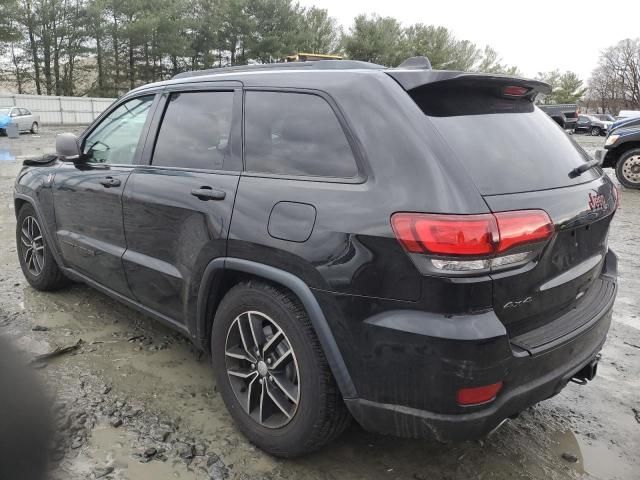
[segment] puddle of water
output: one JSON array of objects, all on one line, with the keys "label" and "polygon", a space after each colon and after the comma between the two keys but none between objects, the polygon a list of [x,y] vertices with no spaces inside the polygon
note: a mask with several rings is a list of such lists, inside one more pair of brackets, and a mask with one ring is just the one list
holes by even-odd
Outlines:
[{"label": "puddle of water", "polygon": [[573,466],[577,473],[582,474],[586,473],[597,478],[605,479],[632,478],[634,471],[606,442],[594,439],[585,439],[581,436],[577,436],[571,431],[558,432],[553,438],[557,445],[557,453],[560,457],[565,452],[570,453],[577,456],[578,460]]},{"label": "puddle of water", "polygon": [[11,152],[11,151],[4,149],[0,149],[0,161],[12,161],[16,159],[16,158]]},{"label": "puddle of water", "polygon": [[108,477],[120,480],[152,480],[165,479],[188,480],[201,480],[209,477],[202,471],[189,471],[185,465],[179,462],[170,460],[162,461],[154,460],[144,464],[131,455],[137,451],[131,446],[135,444],[135,436],[124,431],[107,426],[98,426],[93,431],[89,443],[76,458],[71,461],[67,468],[88,478],[91,473],[97,466],[114,466],[114,472]]}]

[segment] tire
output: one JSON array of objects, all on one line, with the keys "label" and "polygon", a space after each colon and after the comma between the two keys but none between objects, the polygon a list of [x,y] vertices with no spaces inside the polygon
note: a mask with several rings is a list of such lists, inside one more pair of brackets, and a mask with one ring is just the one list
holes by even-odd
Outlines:
[{"label": "tire", "polygon": [[41,222],[32,206],[27,203],[20,209],[17,220],[16,233],[17,250],[22,271],[29,284],[34,288],[41,291],[50,291],[59,289],[69,284],[69,280],[64,275],[58,266],[42,231]]},{"label": "tire", "polygon": [[[212,359],[217,385],[226,406],[238,427],[251,442],[268,453],[278,457],[290,458],[302,455],[320,448],[341,434],[351,420],[307,314],[293,295],[267,284],[253,281],[236,285],[225,296],[216,313],[212,330]],[[263,355],[262,350],[256,355],[253,348],[256,344],[268,346],[268,353]],[[243,329],[248,348],[244,348],[240,328]],[[249,321],[256,327],[249,331]],[[279,401],[279,409],[272,397]],[[248,376],[239,379],[238,374]]]},{"label": "tire", "polygon": [[592,127],[590,131],[591,135],[594,136],[600,136],[601,132],[601,131],[600,127]]},{"label": "tire", "polygon": [[33,122],[31,126],[30,131],[33,134],[37,134],[38,132],[39,126],[37,122]]},{"label": "tire", "polygon": [[640,148],[636,148],[628,151],[622,154],[616,164],[615,168],[616,176],[621,184],[626,188],[635,189],[640,189]]}]

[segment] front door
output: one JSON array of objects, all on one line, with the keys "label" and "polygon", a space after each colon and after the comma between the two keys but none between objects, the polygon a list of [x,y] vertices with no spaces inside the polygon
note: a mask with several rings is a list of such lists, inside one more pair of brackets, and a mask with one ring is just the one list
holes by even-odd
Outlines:
[{"label": "front door", "polygon": [[123,258],[127,279],[134,295],[144,305],[178,323],[185,323],[192,315],[201,278],[205,267],[213,258],[225,256],[228,231],[241,168],[240,139],[241,91],[234,92],[232,86],[225,90],[218,86],[219,90],[167,92],[159,106],[153,124],[158,123],[156,138],[150,132],[145,149],[146,166],[138,166],[131,175],[124,192],[124,225],[128,248]]},{"label": "front door", "polygon": [[116,292],[130,297],[121,259],[126,247],[123,224],[122,205],[122,193],[132,170],[134,161],[140,150],[139,145],[155,95],[147,95],[124,101],[113,110],[84,137],[81,162],[64,164],[56,173],[54,179],[53,197],[56,219],[56,234],[65,263],[79,273]]}]

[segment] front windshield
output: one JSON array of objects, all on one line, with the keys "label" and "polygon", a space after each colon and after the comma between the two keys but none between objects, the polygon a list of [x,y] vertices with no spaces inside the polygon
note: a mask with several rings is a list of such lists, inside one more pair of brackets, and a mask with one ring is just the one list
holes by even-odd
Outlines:
[{"label": "front windshield", "polygon": [[10,109],[8,108],[0,108],[0,116],[8,116],[10,111]]}]

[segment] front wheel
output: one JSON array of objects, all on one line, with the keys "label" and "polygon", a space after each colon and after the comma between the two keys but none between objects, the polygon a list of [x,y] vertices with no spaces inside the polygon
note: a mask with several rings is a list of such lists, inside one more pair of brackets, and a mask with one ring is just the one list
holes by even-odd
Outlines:
[{"label": "front wheel", "polygon": [[620,158],[616,164],[615,170],[616,172],[616,176],[622,185],[628,188],[635,189],[640,189],[640,149],[633,149],[624,153]]},{"label": "front wheel", "polygon": [[229,291],[218,308],[212,330],[212,358],[218,389],[234,421],[251,442],[272,455],[283,457],[294,457],[308,453],[321,447],[339,435],[347,425],[350,418],[307,314],[292,294],[264,283],[249,282],[238,284]]},{"label": "front wheel", "polygon": [[17,220],[16,233],[17,250],[22,271],[27,281],[33,288],[43,291],[55,290],[66,286],[69,282],[58,266],[49,245],[46,240],[41,223],[33,207],[27,203],[20,209]]},{"label": "front wheel", "polygon": [[37,134],[38,132],[39,127],[37,122],[33,122],[31,126],[30,131],[33,134]]},{"label": "front wheel", "polygon": [[592,127],[590,132],[592,136],[598,136],[601,134],[601,130],[600,127]]}]

